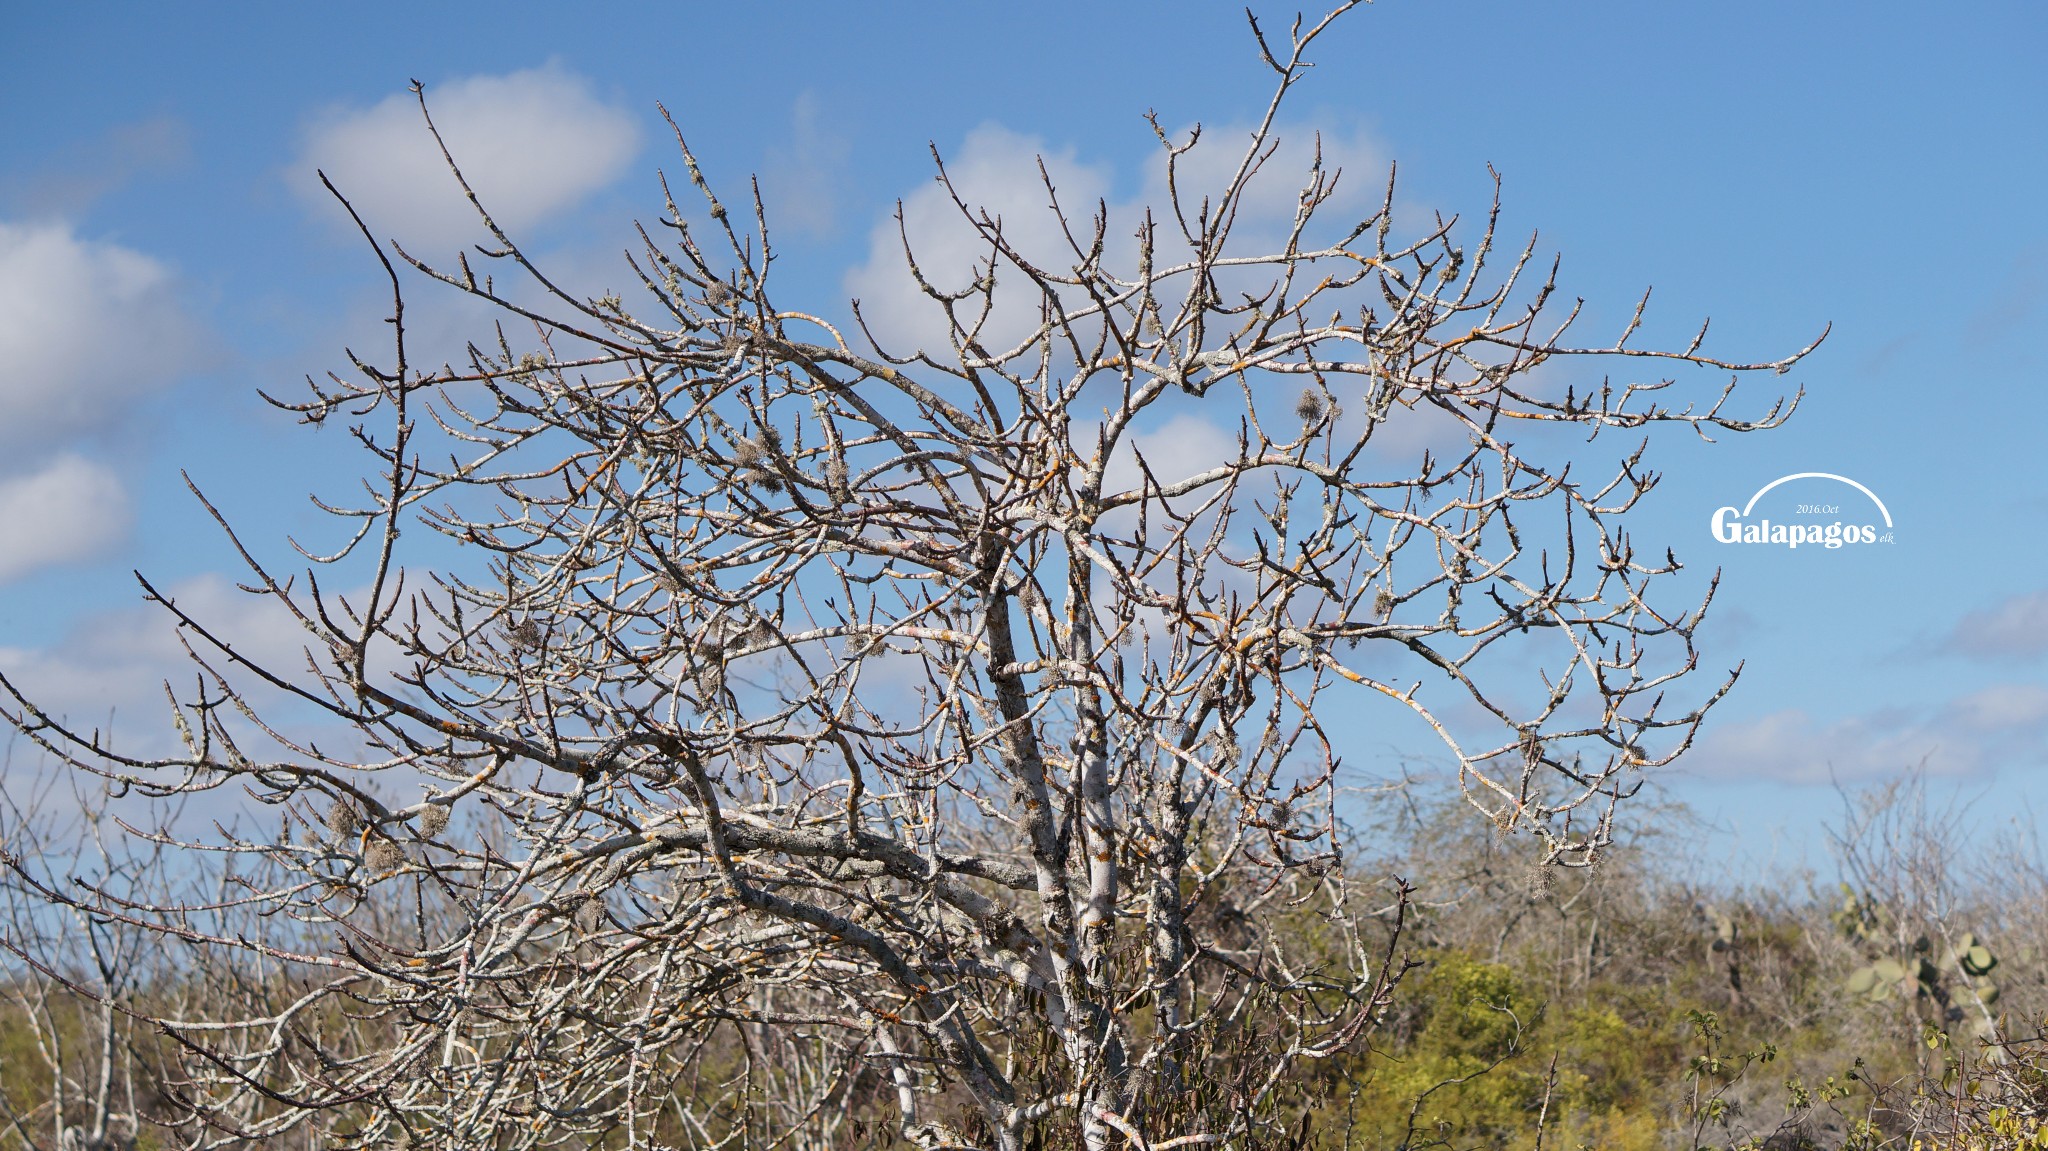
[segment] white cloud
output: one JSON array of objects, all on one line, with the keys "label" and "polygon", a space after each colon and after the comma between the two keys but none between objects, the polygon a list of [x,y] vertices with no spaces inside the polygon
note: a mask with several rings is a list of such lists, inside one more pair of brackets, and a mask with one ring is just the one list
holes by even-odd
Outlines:
[{"label": "white cloud", "polygon": [[[1093,217],[1112,193],[1113,173],[1108,165],[1083,163],[1071,147],[1054,151],[1044,140],[990,122],[974,129],[945,160],[952,188],[971,209],[999,219],[1006,242],[1040,268],[1063,273],[1077,261],[1072,245],[1092,240]],[[844,288],[859,301],[869,328],[891,353],[927,348],[943,359],[950,345],[943,311],[917,288],[905,260],[903,237],[906,233],[922,274],[939,291],[958,291],[970,285],[991,254],[988,244],[965,219],[945,186],[931,179],[901,200],[902,226],[892,217],[874,225],[867,260],[847,274]],[[1294,216],[1299,194],[1320,142],[1324,170],[1343,169],[1338,193],[1324,208],[1332,228],[1347,229],[1381,194],[1379,150],[1361,133],[1324,133],[1297,124],[1279,131],[1277,148],[1248,186],[1238,211],[1232,252],[1277,251]],[[1136,197],[1108,203],[1107,266],[1119,276],[1135,272],[1135,230],[1148,209],[1159,230],[1161,263],[1187,259],[1172,213],[1164,151],[1147,137],[1141,186]],[[1234,455],[1236,411],[1212,421],[1199,412],[1176,411],[1138,444],[1161,478],[1177,476]],[[1174,182],[1190,211],[1227,184],[1249,147],[1250,125],[1229,125],[1205,131],[1201,144],[1181,158]],[[1017,268],[999,265],[997,301],[980,342],[990,348],[1011,346],[1037,323],[1040,293]],[[1422,447],[1464,442],[1463,433],[1433,413],[1403,413],[1375,436],[1375,455],[1419,456]],[[1136,482],[1127,444],[1111,466],[1111,488]],[[1255,272],[1224,274],[1225,289],[1259,290],[1270,274]],[[1293,405],[1299,382],[1259,379],[1254,386],[1279,388],[1278,404]],[[1045,178],[1049,177],[1074,231],[1072,240],[1052,207]],[[973,322],[977,299],[960,306],[964,321]],[[1354,412],[1363,406],[1345,396],[1341,401]]]},{"label": "white cloud", "polygon": [[[1082,163],[1072,147],[1054,151],[1044,140],[990,122],[974,129],[945,160],[950,183],[970,209],[1000,219],[1007,242],[1040,268],[1062,272],[1078,261],[1072,245],[1091,242],[1093,217],[1112,191],[1113,173],[1107,165]],[[877,223],[871,234],[869,258],[846,276],[846,289],[860,301],[871,328],[893,352],[920,345],[937,351],[948,347],[943,315],[910,278],[901,238],[906,232],[924,277],[941,291],[958,291],[971,284],[990,247],[967,221],[945,187],[934,180],[908,193],[901,202],[902,232],[893,217]],[[1325,133],[1290,125],[1277,133],[1277,147],[1248,185],[1236,211],[1231,254],[1280,250],[1319,143],[1325,172],[1343,169],[1337,192],[1322,208],[1323,231],[1342,234],[1379,195],[1378,174],[1385,170],[1377,149],[1362,133]],[[1164,151],[1148,140],[1141,191],[1131,200],[1108,203],[1108,267],[1125,276],[1135,271],[1135,231],[1148,209],[1159,230],[1161,263],[1180,262],[1188,256],[1172,211]],[[1250,141],[1249,124],[1205,130],[1203,141],[1180,159],[1174,182],[1191,217],[1206,196],[1213,202],[1242,162]],[[997,313],[982,344],[992,347],[1023,335],[1036,320],[1039,294],[1016,268],[1000,268]],[[1224,273],[1226,296],[1233,286],[1253,290],[1270,272]],[[1074,233],[1071,241],[1053,208],[1044,182],[1049,176]]]},{"label": "white cloud", "polygon": [[124,539],[132,521],[127,496],[118,477],[107,467],[68,453],[26,476],[0,479],[0,585],[49,566],[94,558]]},{"label": "white cloud", "polygon": [[[949,347],[946,322],[941,308],[918,290],[905,257],[902,238],[906,233],[924,278],[941,292],[967,288],[990,256],[990,246],[962,215],[945,186],[933,180],[902,198],[902,232],[893,217],[877,224],[871,234],[869,259],[846,275],[845,289],[860,302],[863,316],[884,347],[899,353],[918,346],[938,352]],[[990,122],[971,131],[957,152],[946,157],[946,170],[953,187],[970,208],[1000,220],[1007,243],[1040,266],[1056,270],[1068,268],[1075,260],[1038,170],[1041,159],[1068,214],[1086,219],[1109,191],[1110,174],[1104,167],[1081,164],[1072,148],[1054,152],[1041,140]],[[983,332],[982,345],[995,348],[1018,340],[1036,322],[1038,294],[1015,266],[999,266],[997,312]],[[967,301],[962,322],[973,323],[972,301]]]},{"label": "white cloud", "polygon": [[1923,766],[1932,774],[1969,775],[2001,767],[2040,763],[2048,754],[2048,686],[2014,683],[1994,685],[1931,708],[1881,710],[1823,722],[1798,709],[1784,710],[1743,723],[1710,727],[1702,741],[1681,763],[1709,778],[1757,777],[1797,783],[1819,783],[1887,776]]},{"label": "white cloud", "polygon": [[[639,150],[639,132],[632,115],[597,98],[586,79],[551,64],[498,76],[476,76],[427,87],[428,106],[452,154],[486,208],[508,232],[523,232],[616,180]],[[424,258],[435,253],[432,246],[470,242],[486,235],[423,123],[416,100],[410,93],[392,96],[368,108],[336,109],[317,119],[308,129],[303,147],[288,176],[294,190],[322,215],[346,222],[315,173],[323,170],[377,234],[392,236]]]},{"label": "white cloud", "polygon": [[[1184,412],[1173,416],[1155,429],[1126,437],[1104,473],[1104,492],[1114,493],[1138,487],[1148,473],[1161,484],[1169,484],[1240,458],[1237,436],[1196,414]],[[1090,437],[1083,435],[1076,438],[1084,442]],[[1144,467],[1138,465],[1142,456]]]},{"label": "white cloud", "polygon": [[[1316,213],[1320,228],[1312,227],[1305,238],[1310,245],[1332,243],[1383,202],[1387,161],[1378,146],[1362,132],[1321,131],[1298,124],[1281,126],[1268,141],[1273,150],[1247,184],[1238,203],[1229,254],[1241,256],[1279,251],[1318,153],[1324,173],[1337,179],[1335,191]],[[1251,142],[1252,125],[1238,124],[1204,129],[1201,141],[1176,163],[1173,182],[1191,218],[1206,197],[1214,204],[1245,158]],[[1150,205],[1164,236],[1178,236],[1170,205],[1167,163],[1164,151],[1155,146],[1148,156],[1145,187],[1133,209]],[[1189,134],[1185,130],[1174,137],[1183,143]]]},{"label": "white cloud", "polygon": [[0,477],[0,583],[52,565],[93,558],[124,539],[131,522],[126,495],[115,472],[71,453],[52,455],[68,442],[132,417],[138,401],[205,364],[212,355],[212,339],[184,306],[181,286],[169,268],[141,252],[110,242],[82,239],[63,223],[22,225],[0,222],[0,450],[13,466]]},{"label": "white cloud", "polygon": [[[1109,166],[1083,163],[1072,148],[1054,151],[1044,140],[991,123],[977,127],[945,160],[951,184],[971,209],[999,218],[1009,244],[1043,269],[1063,272],[1076,262],[1071,240],[1052,209],[1039,166],[1041,161],[1081,244],[1092,240],[1092,219],[1113,188]],[[942,310],[918,289],[905,261],[902,235],[907,234],[922,274],[938,290],[955,292],[970,285],[990,248],[964,218],[945,187],[932,179],[901,199],[902,227],[891,217],[874,225],[867,260],[849,272],[844,283],[883,346],[895,354],[922,347],[943,358],[950,342]],[[1325,173],[1342,173],[1308,242],[1330,242],[1380,205],[1385,169],[1380,149],[1362,132],[1319,132],[1307,126],[1289,125],[1276,132],[1277,145],[1246,188],[1236,212],[1231,254],[1280,251],[1318,148]],[[1139,192],[1132,198],[1108,203],[1107,266],[1118,275],[1135,272],[1135,230],[1148,209],[1158,229],[1160,263],[1181,262],[1189,257],[1173,216],[1164,151],[1148,140]],[[1249,124],[1206,129],[1199,145],[1180,159],[1173,183],[1191,214],[1207,196],[1213,202],[1244,159],[1250,140]],[[1463,428],[1434,409],[1399,410],[1374,436],[1373,456],[1409,465],[1426,448],[1441,451],[1467,442]],[[998,301],[981,343],[989,348],[1010,345],[1037,321],[1040,293],[1016,268],[998,268]],[[1193,414],[1176,413],[1168,418],[1175,434],[1156,436],[1142,445],[1162,474],[1173,471],[1175,448],[1183,446],[1210,463],[1218,440],[1234,444],[1235,432]],[[1235,290],[1261,293],[1273,277],[1269,270],[1252,269],[1218,274],[1227,298]],[[1301,385],[1292,379],[1258,378],[1253,386],[1272,392],[1275,404],[1292,407]],[[1351,429],[1361,425],[1362,395],[1339,394]],[[1121,458],[1112,467],[1119,482],[1135,471]],[[977,300],[961,306],[970,322]],[[1235,412],[1221,422],[1235,425]]]},{"label": "white cloud", "polygon": [[20,450],[93,429],[125,414],[135,400],[205,363],[210,340],[181,303],[179,285],[169,268],[140,252],[112,243],[80,239],[63,224],[23,226],[0,222],[0,447]]}]

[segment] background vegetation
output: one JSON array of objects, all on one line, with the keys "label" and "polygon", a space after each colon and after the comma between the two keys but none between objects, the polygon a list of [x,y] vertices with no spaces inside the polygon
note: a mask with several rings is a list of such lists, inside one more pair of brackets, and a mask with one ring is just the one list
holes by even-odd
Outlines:
[{"label": "background vegetation", "polygon": [[[1531,867],[1529,845],[1479,822],[1428,779],[1385,784],[1400,802],[1371,805],[1396,814],[1360,835],[1382,852],[1354,866],[1388,882],[1413,884],[1403,944],[1409,970],[1369,1052],[1324,1062],[1276,1097],[1297,1148],[1995,1148],[2048,1146],[2048,1048],[2037,1026],[2048,1011],[2048,874],[2030,840],[1973,832],[1962,808],[1933,803],[1921,778],[1846,794],[1830,835],[1838,884],[1803,874],[1732,883],[1693,856],[1700,831],[1683,808],[1661,808],[1589,871]],[[171,1041],[128,1016],[176,1013],[204,1000],[287,1001],[299,974],[195,970],[108,923],[52,923],[16,881],[9,884],[7,994],[0,1015],[0,1148],[164,1148],[185,1141],[161,1124],[187,1107]],[[1205,1068],[1180,1099],[1154,1102],[1186,1112],[1230,1105],[1233,1047],[1261,1041],[1258,1001],[1216,1011],[1202,1038]],[[836,1098],[842,1135],[854,1144],[896,1146],[880,1078],[871,1072]],[[1328,912],[1306,903],[1273,921],[1310,955]],[[75,860],[140,878],[156,859],[112,859],[90,842],[62,844]],[[747,1147],[772,1141],[741,1120],[705,1134]],[[9,846],[51,850],[14,811]],[[1215,926],[1246,915],[1221,895],[1201,912]],[[734,1070],[749,1036],[729,1028],[707,1041],[732,1044]],[[62,969],[23,963],[40,954],[68,957]],[[1016,1054],[1045,1039],[1020,1028]],[[291,1143],[321,1146],[309,1129]]]}]

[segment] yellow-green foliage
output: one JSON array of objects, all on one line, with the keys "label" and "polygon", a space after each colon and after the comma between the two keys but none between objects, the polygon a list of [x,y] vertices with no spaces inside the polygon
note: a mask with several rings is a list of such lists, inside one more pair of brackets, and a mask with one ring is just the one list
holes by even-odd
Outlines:
[{"label": "yellow-green foliage", "polygon": [[1419,1146],[1442,1140],[1459,1145],[1501,1145],[1515,1130],[1532,1129],[1545,1091],[1544,1069],[1525,1057],[1543,1024],[1543,1006],[1505,966],[1480,962],[1454,951],[1434,954],[1404,985],[1405,1004],[1392,1045],[1373,1061],[1356,1101],[1361,1129],[1370,1142],[1393,1147],[1413,1138]]},{"label": "yellow-green foliage", "polygon": [[1669,1112],[1655,1100],[1654,1081],[1670,1069],[1670,1042],[1657,1042],[1613,1010],[1589,1003],[1556,1010],[1506,965],[1484,962],[1454,950],[1431,954],[1408,981],[1396,1031],[1374,1056],[1353,1101],[1356,1146],[1533,1147],[1539,1119],[1546,1125],[1548,1146],[1661,1147]]}]

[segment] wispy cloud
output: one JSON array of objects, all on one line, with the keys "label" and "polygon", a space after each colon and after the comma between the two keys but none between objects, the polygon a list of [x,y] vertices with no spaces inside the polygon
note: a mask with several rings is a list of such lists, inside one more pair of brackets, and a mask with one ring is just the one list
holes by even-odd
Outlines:
[{"label": "wispy cloud", "polygon": [[[42,647],[0,647],[0,672],[46,713],[87,730],[106,729],[111,715],[120,749],[132,754],[169,753],[178,746],[163,689],[167,681],[189,696],[195,672],[179,639],[174,617],[158,605],[136,604],[83,617],[58,641]],[[274,599],[242,592],[221,576],[208,575],[182,581],[165,590],[178,606],[220,636],[231,637],[238,654],[284,672],[304,667],[308,633]],[[195,645],[232,678],[248,681],[254,677],[235,672],[226,660],[195,640]]]},{"label": "wispy cloud", "polygon": [[179,168],[191,162],[191,129],[181,118],[159,116],[116,126],[99,135],[72,143],[46,164],[0,179],[0,199],[13,214],[32,219],[75,219],[97,199],[139,175]]},{"label": "wispy cloud", "polygon": [[2006,275],[1989,297],[1968,320],[1965,333],[1972,345],[1995,342],[2008,336],[2034,330],[2033,320],[2048,297],[2048,246],[2037,245],[2014,255]]},{"label": "wispy cloud", "polygon": [[1799,709],[1783,710],[1745,722],[1710,727],[1700,744],[1681,761],[1683,767],[1708,779],[1762,778],[1792,783],[1820,783],[1881,777],[1918,767],[1939,775],[1970,775],[2009,765],[2039,763],[2048,757],[2048,686],[2028,683],[1998,684],[1939,704],[1916,708],[1891,708],[1826,720]]},{"label": "wispy cloud", "polygon": [[815,237],[828,236],[836,229],[839,206],[837,188],[852,151],[845,125],[831,122],[814,92],[804,91],[794,101],[791,117],[791,137],[787,145],[768,148],[762,182],[771,225]]},{"label": "wispy cloud", "polygon": [[1966,613],[1955,625],[1938,646],[1943,653],[1992,662],[2031,660],[2048,653],[2048,588],[2015,595],[1989,608]]}]

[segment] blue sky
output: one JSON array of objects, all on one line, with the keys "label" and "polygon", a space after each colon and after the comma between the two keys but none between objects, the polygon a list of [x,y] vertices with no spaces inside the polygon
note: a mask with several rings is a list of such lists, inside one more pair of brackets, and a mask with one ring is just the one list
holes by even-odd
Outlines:
[{"label": "blue sky", "polygon": [[[418,78],[479,161],[480,181],[540,250],[580,276],[612,275],[631,220],[658,214],[657,167],[676,167],[654,104],[669,106],[714,179],[733,191],[759,172],[783,253],[779,298],[834,309],[863,284],[874,232],[898,201],[931,186],[927,145],[998,172],[1038,151],[1112,201],[1138,195],[1153,144],[1140,114],[1225,127],[1255,116],[1268,86],[1235,7],[1219,4],[593,5],[18,5],[0,43],[0,524],[0,670],[44,686],[59,705],[154,725],[152,683],[175,669],[175,652],[136,609],[135,568],[289,648],[227,588],[229,555],[178,478],[185,468],[276,558],[285,534],[323,531],[303,493],[337,490],[353,465],[339,436],[314,437],[262,407],[255,389],[281,394],[379,339],[378,268],[318,196],[310,170],[327,167],[388,231],[432,246],[459,231],[402,99]],[[2048,799],[2048,467],[2036,445],[2048,417],[2041,332],[2048,321],[2048,221],[2037,206],[2048,183],[2048,14],[2035,5],[1383,2],[1350,15],[1326,40],[1284,123],[1296,139],[1315,129],[1365,185],[1399,161],[1403,204],[1471,213],[1486,206],[1489,162],[1503,174],[1506,228],[1563,253],[1566,291],[1589,300],[1588,337],[1614,333],[1645,286],[1656,289],[1642,342],[1680,342],[1711,315],[1714,350],[1774,359],[1834,324],[1824,348],[1777,383],[1809,393],[1784,430],[1702,446],[1670,437],[1650,457],[1667,476],[1635,531],[1723,580],[1707,661],[1748,668],[1672,789],[1742,834],[1727,851],[1807,841],[1836,804],[1829,780],[1877,781],[1919,764],[1994,820]],[[1896,543],[1835,551],[1719,545],[1708,531],[1713,511],[1795,471],[1845,474],[1880,494],[1896,522]],[[1807,480],[1766,498],[1841,503],[1844,519],[1874,514],[1849,488]],[[1259,6],[1276,29],[1293,10]]]}]

